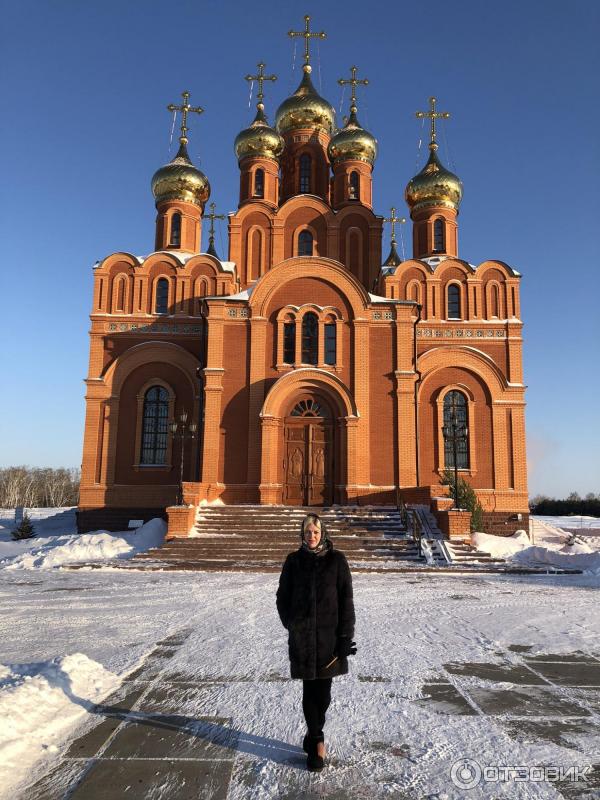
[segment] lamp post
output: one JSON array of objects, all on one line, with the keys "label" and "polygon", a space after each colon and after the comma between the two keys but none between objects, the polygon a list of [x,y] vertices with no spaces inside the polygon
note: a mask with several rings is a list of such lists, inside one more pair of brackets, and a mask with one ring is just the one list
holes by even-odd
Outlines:
[{"label": "lamp post", "polygon": [[184,461],[185,441],[193,439],[197,429],[196,423],[187,423],[188,413],[184,411],[180,414],[179,421],[175,420],[169,424],[171,433],[174,439],[179,439],[181,443],[180,478],[176,505],[183,505],[183,481]]},{"label": "lamp post", "polygon": [[454,499],[455,509],[459,509],[458,465],[458,444],[468,436],[468,430],[466,425],[458,419],[458,408],[456,404],[456,394],[452,393],[451,402],[449,408],[449,419],[444,421],[442,428],[443,437],[445,442],[451,443],[453,455],[454,477]]}]

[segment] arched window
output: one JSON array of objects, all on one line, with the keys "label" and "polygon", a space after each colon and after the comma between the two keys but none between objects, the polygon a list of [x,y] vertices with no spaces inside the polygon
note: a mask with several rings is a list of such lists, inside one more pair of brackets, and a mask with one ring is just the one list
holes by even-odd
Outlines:
[{"label": "arched window", "polygon": [[181,213],[174,213],[171,218],[170,245],[179,247],[181,244]]},{"label": "arched window", "polygon": [[324,360],[326,365],[336,365],[336,334],[337,326],[335,322],[327,321],[324,326]]},{"label": "arched window", "polygon": [[316,365],[318,362],[318,319],[316,313],[309,312],[304,315],[302,322],[302,363]]},{"label": "arched window", "polygon": [[121,277],[117,279],[116,301],[115,310],[124,311],[125,297],[125,279]]},{"label": "arched window", "polygon": [[153,386],[145,392],[143,408],[142,439],[140,464],[153,465],[164,465],[166,460],[168,437],[168,424],[169,396],[167,390],[160,386]]},{"label": "arched window", "polygon": [[298,256],[313,256],[313,236],[311,232],[307,230],[304,230],[299,233],[298,240]]},{"label": "arched window", "polygon": [[299,193],[311,193],[311,156],[307,153],[305,153],[300,156],[299,165]]},{"label": "arched window", "polygon": [[360,196],[360,177],[358,171],[353,171],[350,173],[349,188],[349,200],[359,200]]},{"label": "arched window", "polygon": [[[467,401],[464,394],[453,389],[445,395],[443,410],[443,426],[449,434],[454,434],[456,438],[456,456],[458,469],[469,469],[468,425],[467,410]],[[444,464],[446,468],[454,468],[454,461],[455,443],[452,435],[445,435],[444,440]]]},{"label": "arched window", "polygon": [[295,321],[289,321],[284,323],[283,352],[283,362],[287,364],[293,364],[295,360],[296,332],[296,325]]},{"label": "arched window", "polygon": [[499,289],[498,284],[492,284],[491,289],[491,317],[499,317],[500,315],[499,308],[500,310]]},{"label": "arched window", "polygon": [[434,252],[445,252],[445,228],[443,219],[437,218],[434,222]]},{"label": "arched window", "polygon": [[168,302],[169,286],[167,278],[160,278],[157,282],[156,286],[155,307],[155,314],[168,314]]},{"label": "arched window", "polygon": [[254,189],[253,196],[259,198],[264,198],[264,170],[260,168],[255,170],[254,177]]},{"label": "arched window", "polygon": [[461,319],[461,307],[460,288],[457,284],[453,283],[448,285],[447,292],[447,319]]}]

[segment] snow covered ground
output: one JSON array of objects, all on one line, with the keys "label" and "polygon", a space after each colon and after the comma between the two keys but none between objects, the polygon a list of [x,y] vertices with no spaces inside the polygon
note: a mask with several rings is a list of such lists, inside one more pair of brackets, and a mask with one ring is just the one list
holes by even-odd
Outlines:
[{"label": "snow covered ground", "polygon": [[[24,543],[9,542],[10,519],[0,521],[0,665],[0,798],[28,798],[31,784],[60,764],[73,740],[99,723],[91,709],[142,664],[159,639],[188,627],[192,634],[166,661],[164,682],[175,676],[189,688],[173,695],[172,714],[228,717],[240,735],[227,800],[263,800],[286,797],[395,798],[561,798],[551,783],[488,783],[467,792],[452,785],[449,769],[459,758],[472,757],[483,765],[583,765],[595,763],[600,751],[600,706],[597,696],[569,686],[556,685],[551,690],[563,701],[580,706],[591,729],[572,733],[559,744],[539,736],[515,736],[503,714],[486,714],[473,698],[487,691],[519,692],[519,681],[508,676],[499,683],[471,675],[462,678],[448,665],[474,663],[509,669],[523,666],[523,655],[586,656],[600,666],[600,616],[597,610],[600,575],[542,576],[379,574],[354,576],[357,654],[350,662],[350,675],[335,679],[325,729],[331,763],[319,776],[301,770],[303,725],[300,681],[289,681],[286,634],[274,610],[278,575],[235,573],[162,573],[127,570],[63,570],[52,567],[69,562],[81,539],[86,560],[129,555],[161,535],[155,525],[136,534],[96,534],[98,542],[73,535],[68,510],[60,523],[39,519],[39,537]],[[432,698],[436,684],[467,694],[473,714],[445,713]],[[554,525],[534,546],[560,551],[565,541]],[[188,699],[191,685],[198,687],[193,700]]]}]

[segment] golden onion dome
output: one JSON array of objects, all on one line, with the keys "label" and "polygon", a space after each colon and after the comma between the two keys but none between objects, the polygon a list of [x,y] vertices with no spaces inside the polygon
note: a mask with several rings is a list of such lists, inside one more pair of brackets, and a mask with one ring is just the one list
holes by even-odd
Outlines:
[{"label": "golden onion dome", "polygon": [[441,206],[451,208],[458,212],[462,196],[462,183],[458,177],[443,166],[437,156],[437,144],[434,140],[430,145],[430,156],[424,168],[414,177],[409,182],[405,191],[405,198],[410,208],[411,212],[428,206]]},{"label": "golden onion dome", "polygon": [[335,112],[332,106],[318,94],[312,83],[310,76],[311,68],[309,64],[304,64],[303,69],[303,77],[296,91],[279,106],[276,115],[276,129],[281,134],[291,130],[305,128],[317,130],[321,129],[330,134],[335,124]]},{"label": "golden onion dome", "polygon": [[378,150],[377,141],[371,133],[361,127],[357,117],[357,105],[352,105],[350,109],[350,116],[345,126],[336,133],[329,142],[328,149],[329,158],[332,164],[347,160],[361,160],[373,165]]},{"label": "golden onion dome", "polygon": [[172,161],[156,171],[152,179],[151,187],[157,205],[162,202],[170,200],[178,200],[193,203],[203,208],[210,195],[210,185],[206,176],[192,164],[187,151],[186,142],[182,140],[179,149]]},{"label": "golden onion dome", "polygon": [[284,143],[280,135],[270,126],[264,113],[264,106],[260,101],[257,105],[257,114],[251,125],[239,133],[235,140],[234,147],[238,161],[250,156],[261,157],[277,160],[283,151]]}]

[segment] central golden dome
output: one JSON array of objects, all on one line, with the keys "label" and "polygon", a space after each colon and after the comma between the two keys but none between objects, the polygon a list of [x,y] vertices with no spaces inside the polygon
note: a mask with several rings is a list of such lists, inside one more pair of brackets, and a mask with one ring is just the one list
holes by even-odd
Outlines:
[{"label": "central golden dome", "polygon": [[373,135],[362,127],[358,121],[356,105],[352,105],[350,109],[350,116],[345,126],[334,135],[328,145],[328,154],[331,162],[335,163],[345,160],[362,160],[372,165],[377,155],[377,141]]},{"label": "central golden dome", "polygon": [[458,212],[462,196],[462,183],[458,177],[443,166],[437,156],[437,143],[433,142],[429,145],[431,153],[425,167],[414,177],[409,182],[405,191],[405,199],[410,208],[411,212],[428,206],[440,206],[450,208]]},{"label": "central golden dome", "polygon": [[306,63],[303,67],[303,77],[297,90],[280,105],[276,114],[276,129],[281,134],[294,129],[306,128],[325,131],[329,135],[335,126],[335,112],[332,106],[316,92],[310,77],[311,67]]},{"label": "central golden dome", "polygon": [[210,195],[210,185],[206,176],[191,163],[185,142],[183,140],[175,157],[171,162],[158,169],[152,178],[151,187],[157,205],[162,202],[170,200],[179,200],[195,204],[203,208]]},{"label": "central golden dome", "polygon": [[239,161],[248,156],[263,157],[275,160],[281,155],[284,145],[282,137],[269,125],[264,112],[264,107],[263,103],[258,103],[256,117],[250,126],[239,133],[235,140],[234,147],[236,155]]}]

